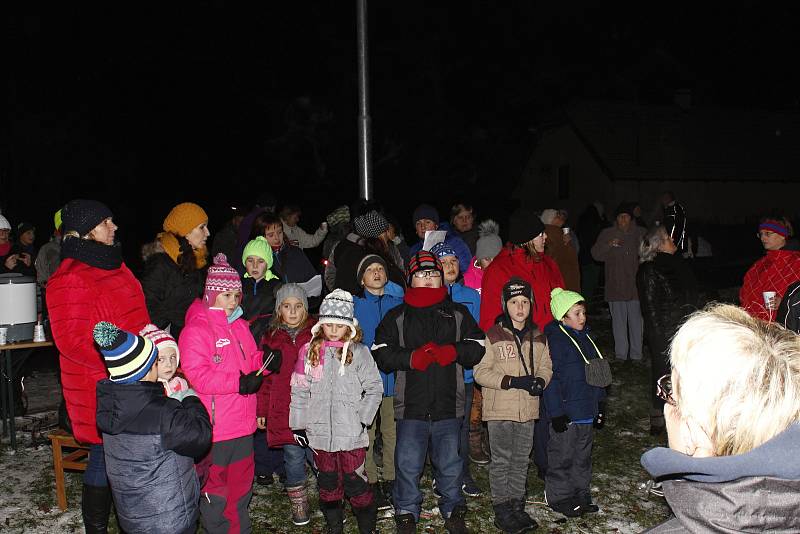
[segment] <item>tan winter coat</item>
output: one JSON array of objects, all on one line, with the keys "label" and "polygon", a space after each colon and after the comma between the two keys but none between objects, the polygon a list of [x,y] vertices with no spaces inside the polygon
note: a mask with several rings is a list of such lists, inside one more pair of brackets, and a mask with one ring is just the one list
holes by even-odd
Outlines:
[{"label": "tan winter coat", "polygon": [[[518,389],[506,389],[510,377],[522,376],[526,374],[519,356],[519,351],[513,332],[499,323],[490,328],[485,341],[486,351],[480,363],[474,367],[474,380],[483,387],[483,421],[495,420],[527,422],[539,418],[539,397],[532,396],[526,391]],[[535,376],[543,378],[547,386],[552,376],[552,364],[545,337],[535,328],[526,335],[521,347],[528,370]],[[530,348],[531,336],[533,340],[533,367],[530,361]]]}]

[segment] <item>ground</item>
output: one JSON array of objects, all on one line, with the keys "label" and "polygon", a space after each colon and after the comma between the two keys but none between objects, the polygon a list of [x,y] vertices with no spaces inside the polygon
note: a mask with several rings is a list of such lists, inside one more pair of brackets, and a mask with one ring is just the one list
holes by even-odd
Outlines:
[{"label": "ground", "polygon": [[[562,533],[636,533],[665,520],[670,512],[663,498],[650,494],[645,486],[649,479],[639,462],[641,454],[651,448],[665,445],[665,438],[649,436],[649,396],[648,387],[649,367],[647,363],[627,364],[615,362],[612,366],[614,377],[609,393],[607,422],[604,429],[594,435],[592,496],[602,511],[579,519],[567,519],[549,510],[543,503],[543,484],[537,476],[535,466],[529,472],[529,502],[527,509],[541,525],[539,532]],[[16,452],[10,450],[5,439],[0,456],[0,471],[4,475],[0,480],[0,532],[27,533],[81,532],[82,528],[80,513],[80,473],[67,473],[68,510],[62,513],[56,506],[51,450],[48,443],[40,434],[20,429],[18,436],[20,443]],[[255,485],[250,511],[255,532],[324,532],[324,521],[317,511],[310,526],[296,527],[291,526],[288,500],[277,483],[267,487]],[[467,523],[475,533],[495,532],[486,468],[472,466],[472,472],[485,495],[468,499]],[[52,399],[58,397],[54,370],[36,372],[25,383],[31,396],[31,407],[52,407]],[[603,304],[591,305],[589,321],[593,326],[597,343],[604,354],[611,355],[610,320]],[[418,528],[420,532],[444,532],[443,522],[437,511],[429,480],[426,476],[422,483],[425,494],[424,516]],[[22,428],[42,427],[52,422],[52,412],[43,409],[41,417],[21,420]],[[389,518],[378,523],[381,532],[393,532],[395,527]],[[348,515],[346,532],[356,532],[355,519]],[[312,476],[309,480],[310,494],[315,494]],[[113,519],[111,532],[117,532]],[[316,510],[316,502],[312,502],[312,509]]]}]

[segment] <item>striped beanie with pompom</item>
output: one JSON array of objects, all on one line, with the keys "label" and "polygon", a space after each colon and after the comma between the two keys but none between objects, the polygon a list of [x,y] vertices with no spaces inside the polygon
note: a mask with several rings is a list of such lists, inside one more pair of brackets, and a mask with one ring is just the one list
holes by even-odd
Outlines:
[{"label": "striped beanie with pompom", "polygon": [[204,292],[204,303],[209,307],[213,307],[216,301],[217,296],[221,293],[242,290],[242,283],[237,271],[228,264],[227,258],[224,253],[219,253],[213,258],[213,263],[208,269]]},{"label": "striped beanie with pompom", "polygon": [[112,382],[126,384],[139,381],[149,372],[157,357],[158,352],[156,346],[150,339],[122,330],[112,323],[101,321],[94,326],[93,337],[99,347]]},{"label": "striped beanie with pompom", "polygon": [[139,335],[151,340],[159,351],[170,348],[174,349],[176,353],[176,366],[180,366],[180,351],[176,340],[166,331],[158,328],[155,324],[147,324],[139,333]]}]

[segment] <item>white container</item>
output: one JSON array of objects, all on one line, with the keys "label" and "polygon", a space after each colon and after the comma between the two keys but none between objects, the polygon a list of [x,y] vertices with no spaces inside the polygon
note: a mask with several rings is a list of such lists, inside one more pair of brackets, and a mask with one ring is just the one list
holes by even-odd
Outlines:
[{"label": "white container", "polygon": [[36,287],[35,278],[14,273],[0,275],[0,326],[8,327],[7,342],[23,341],[32,340],[37,317]]},{"label": "white container", "polygon": [[762,293],[765,306],[767,310],[775,310],[777,307],[775,301],[777,294],[775,291],[766,291]]}]

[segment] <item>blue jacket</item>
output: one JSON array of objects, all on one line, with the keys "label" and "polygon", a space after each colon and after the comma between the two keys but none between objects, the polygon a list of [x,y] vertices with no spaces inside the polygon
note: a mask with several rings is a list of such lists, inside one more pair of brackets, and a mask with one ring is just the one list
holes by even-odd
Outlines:
[{"label": "blue jacket", "polygon": [[606,398],[605,389],[587,384],[585,378],[585,362],[575,345],[559,327],[560,324],[580,346],[586,358],[590,360],[598,357],[596,350],[587,337],[589,330],[588,326],[580,332],[554,320],[544,328],[548,343],[553,367],[553,375],[550,383],[544,391],[544,400],[547,413],[551,419],[566,414],[571,421],[590,419],[598,415],[598,404]]},{"label": "blue jacket", "polygon": [[119,525],[125,532],[172,533],[185,531],[195,526],[199,513],[200,490],[193,459],[203,456],[211,446],[212,430],[207,410],[196,396],[187,396],[182,402],[165,396],[162,385],[157,382],[137,382],[130,384],[117,384],[105,378],[97,383],[97,426],[102,433],[107,474],[113,493]]},{"label": "blue jacket", "polygon": [[[383,296],[377,296],[367,291],[363,291],[363,296],[354,296],[354,314],[363,332],[363,344],[369,348],[373,345],[376,329],[387,312],[403,303],[402,290],[397,295],[397,285],[389,282]],[[380,370],[383,386],[384,396],[390,397],[394,395],[395,372],[386,373]]]},{"label": "blue jacket", "polygon": [[[463,283],[457,282],[448,286],[448,292],[452,301],[458,303],[463,304],[468,310],[477,323],[480,317],[480,294],[474,289],[464,286]],[[464,377],[465,383],[473,383],[473,369],[464,369]]]},{"label": "blue jacket", "polygon": [[[450,229],[448,225],[442,223],[439,227],[440,230],[446,230],[447,232],[444,242],[453,248],[456,253],[459,263],[459,267],[461,274],[466,273],[469,268],[471,262],[472,254],[467,244],[458,236],[456,232]],[[412,257],[419,251],[424,243],[424,239],[419,241],[410,247],[409,252]]]}]

